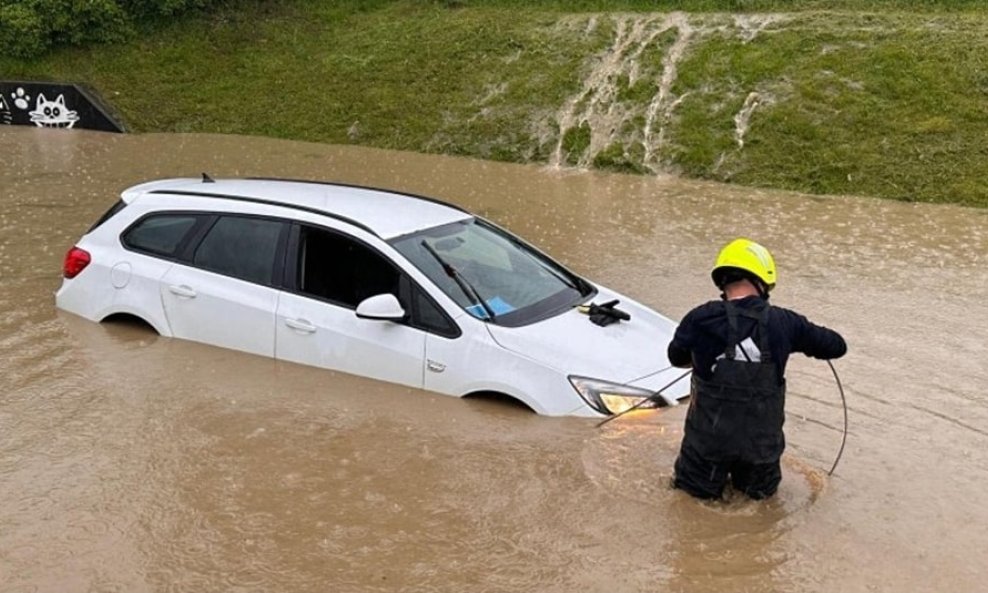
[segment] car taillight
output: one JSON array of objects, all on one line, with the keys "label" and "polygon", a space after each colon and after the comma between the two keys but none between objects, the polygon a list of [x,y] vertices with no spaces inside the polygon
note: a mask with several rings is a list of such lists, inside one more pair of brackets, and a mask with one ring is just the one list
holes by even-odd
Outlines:
[{"label": "car taillight", "polygon": [[63,274],[65,278],[70,279],[75,277],[84,270],[91,260],[90,254],[86,251],[77,247],[72,247],[66,254],[63,266]]}]

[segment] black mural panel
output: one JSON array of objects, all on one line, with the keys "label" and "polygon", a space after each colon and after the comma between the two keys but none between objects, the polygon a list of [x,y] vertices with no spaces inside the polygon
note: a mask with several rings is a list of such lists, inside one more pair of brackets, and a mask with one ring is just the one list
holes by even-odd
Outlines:
[{"label": "black mural panel", "polygon": [[75,84],[35,82],[0,81],[0,125],[29,125],[38,127],[68,129],[80,128],[112,132],[125,132],[124,127],[110,115],[94,94]]}]

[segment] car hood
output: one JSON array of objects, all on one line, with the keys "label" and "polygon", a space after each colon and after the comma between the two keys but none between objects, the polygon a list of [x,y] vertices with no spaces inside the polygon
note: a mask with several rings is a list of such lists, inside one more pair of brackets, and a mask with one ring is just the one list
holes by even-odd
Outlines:
[{"label": "car hood", "polygon": [[599,286],[599,291],[592,302],[599,304],[615,299],[620,301],[617,308],[630,314],[630,320],[617,322],[602,327],[591,322],[588,315],[580,312],[576,307],[556,316],[522,327],[505,327],[487,324],[492,337],[502,347],[554,368],[567,375],[576,375],[623,383],[634,382],[670,368],[666,352],[676,327],[676,323],[631,299]]}]

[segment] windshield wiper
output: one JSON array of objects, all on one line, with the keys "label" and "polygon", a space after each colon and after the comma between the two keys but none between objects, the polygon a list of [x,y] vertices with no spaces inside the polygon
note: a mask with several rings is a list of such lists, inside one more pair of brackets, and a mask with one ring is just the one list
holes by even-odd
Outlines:
[{"label": "windshield wiper", "polygon": [[436,260],[440,265],[445,273],[456,282],[459,287],[468,298],[473,300],[480,304],[491,321],[495,321],[496,315],[487,303],[482,299],[477,291],[454,267],[444,260],[436,250],[423,239],[421,244]]}]

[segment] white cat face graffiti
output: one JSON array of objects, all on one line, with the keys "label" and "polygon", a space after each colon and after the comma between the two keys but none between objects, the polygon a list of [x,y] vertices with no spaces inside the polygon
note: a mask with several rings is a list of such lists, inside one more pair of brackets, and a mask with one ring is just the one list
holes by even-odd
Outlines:
[{"label": "white cat face graffiti", "polygon": [[31,119],[38,127],[57,128],[72,128],[79,119],[77,112],[66,108],[64,95],[59,95],[55,101],[48,101],[43,94],[39,94],[37,101],[36,109],[29,113]]}]

